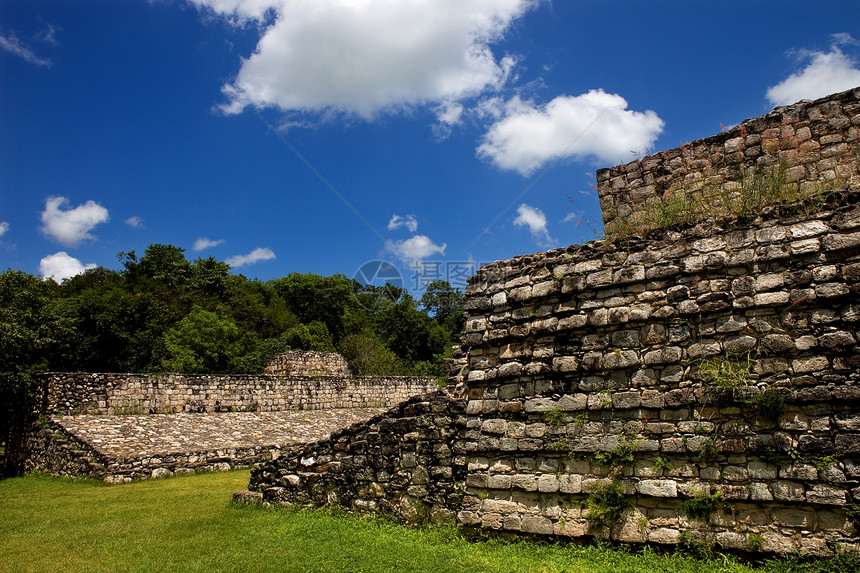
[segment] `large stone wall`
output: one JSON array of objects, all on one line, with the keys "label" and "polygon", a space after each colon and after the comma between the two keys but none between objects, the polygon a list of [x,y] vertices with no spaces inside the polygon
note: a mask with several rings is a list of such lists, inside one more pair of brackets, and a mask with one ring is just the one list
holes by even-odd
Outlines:
[{"label": "large stone wall", "polygon": [[733,218],[728,214],[678,226],[531,255],[486,265],[470,280],[465,299],[466,327],[462,346],[449,367],[449,395],[415,397],[409,406],[255,468],[249,486],[265,500],[278,503],[337,503],[356,511],[385,511],[415,522],[452,517],[461,525],[503,532],[605,538],[628,542],[664,544],[701,543],[742,551],[828,553],[836,546],[860,552],[860,113],[860,88],[811,102],[800,102],[706,139],[597,174],[607,233],[674,196],[705,206],[712,192],[732,200],[762,181],[792,201]]},{"label": "large stone wall", "polygon": [[[270,502],[339,503],[362,512],[384,507],[414,521],[456,513],[458,523],[500,531],[610,538],[623,541],[668,544],[683,542],[712,543],[744,551],[827,553],[832,543],[858,549],[857,511],[860,501],[860,230],[860,194],[847,192],[830,196],[831,207],[815,215],[763,218],[748,225],[725,228],[699,226],[617,246],[601,241],[487,265],[472,279],[466,293],[466,401],[437,398],[442,416],[426,416],[417,431],[414,413],[398,410],[368,426],[360,426],[256,468],[250,484]],[[731,387],[706,379],[708,371],[732,383],[730,368],[741,373]],[[425,475],[432,475],[428,483],[446,496],[425,494]],[[451,452],[450,472],[435,454]],[[431,397],[416,399],[432,409]],[[436,443],[424,436],[446,436]]]},{"label": "large stone wall", "polygon": [[432,377],[287,376],[281,375],[188,375],[166,374],[48,373],[41,376],[42,398],[40,408],[41,413],[71,415],[84,413],[126,414],[190,412],[271,411],[374,407],[390,407],[412,396],[433,390],[438,386]]},{"label": "large stone wall", "polygon": [[[739,550],[826,552],[830,541],[858,548],[857,514],[845,512],[860,508],[860,277],[860,195],[848,192],[831,197],[836,207],[811,216],[760,220],[751,225],[723,229],[700,226],[619,247],[601,242],[496,263],[483,268],[467,289],[468,404],[468,492],[472,494],[459,516],[460,522],[494,529],[573,536],[594,535],[632,542],[676,543],[693,539]],[[614,501],[630,505],[604,525],[595,522],[614,485],[624,494]]]},{"label": "large stone wall", "polygon": [[860,183],[860,87],[813,101],[802,101],[794,105],[778,108],[764,116],[747,120],[735,127],[717,135],[703,139],[626,164],[600,170],[596,174],[598,191],[606,232],[610,233],[622,223],[628,223],[665,198],[680,194],[691,200],[698,196],[719,194],[752,183],[757,175],[780,173],[780,185],[784,192],[795,190],[800,194],[812,193],[824,187],[831,189]]}]

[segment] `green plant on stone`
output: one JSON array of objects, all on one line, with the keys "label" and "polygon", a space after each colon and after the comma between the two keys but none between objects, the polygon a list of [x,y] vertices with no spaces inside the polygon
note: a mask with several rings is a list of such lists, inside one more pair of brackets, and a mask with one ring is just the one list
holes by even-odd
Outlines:
[{"label": "green plant on stone", "polygon": [[855,503],[844,506],[844,510],[848,518],[856,527],[860,527],[860,504]]},{"label": "green plant on stone", "polygon": [[747,537],[746,543],[749,548],[754,551],[758,551],[763,547],[765,542],[764,538],[761,534],[757,533],[750,533]]},{"label": "green plant on stone", "polygon": [[707,441],[700,445],[697,451],[698,457],[700,462],[705,462],[705,463],[713,461],[717,459],[719,451],[715,444],[711,441]]},{"label": "green plant on stone", "polygon": [[544,412],[543,417],[544,421],[551,426],[556,428],[560,427],[564,424],[566,417],[566,412],[558,407],[554,407]]},{"label": "green plant on stone", "polygon": [[570,444],[567,440],[563,438],[559,438],[550,443],[550,448],[558,452],[565,452],[570,450]]},{"label": "green plant on stone", "polygon": [[667,458],[663,456],[659,456],[654,460],[653,467],[655,469],[660,470],[668,472],[673,469],[673,465],[671,461]]},{"label": "green plant on stone", "polygon": [[839,459],[839,454],[829,454],[831,455],[822,456],[815,458],[811,460],[812,465],[816,468],[818,472],[824,472],[829,464],[834,464],[838,463]]},{"label": "green plant on stone", "polygon": [[632,501],[624,494],[622,486],[618,480],[613,479],[612,482],[603,484],[590,494],[585,503],[588,510],[586,518],[590,525],[599,527],[608,525],[618,520],[622,513],[633,505]]},{"label": "green plant on stone", "polygon": [[614,449],[606,451],[598,451],[593,454],[595,461],[604,466],[617,466],[631,464],[635,461],[635,453],[641,440],[637,440],[634,433],[624,433],[620,435],[618,445]]},{"label": "green plant on stone", "polygon": [[704,382],[709,385],[724,391],[733,391],[748,386],[751,381],[751,374],[756,362],[749,353],[739,356],[721,355],[708,357],[699,361],[698,366]]},{"label": "green plant on stone", "polygon": [[776,390],[771,388],[754,395],[746,401],[746,404],[751,407],[763,417],[774,422],[785,412],[787,408],[782,395]]},{"label": "green plant on stone", "polygon": [[716,510],[722,497],[722,492],[718,491],[711,493],[707,491],[697,490],[692,490],[694,494],[692,498],[685,500],[682,505],[682,510],[689,518],[696,519],[707,520],[712,512]]}]

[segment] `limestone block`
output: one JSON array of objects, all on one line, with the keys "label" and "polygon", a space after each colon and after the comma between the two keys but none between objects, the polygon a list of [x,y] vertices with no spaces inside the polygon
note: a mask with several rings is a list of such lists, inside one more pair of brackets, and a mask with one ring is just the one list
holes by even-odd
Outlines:
[{"label": "limestone block", "polygon": [[811,491],[807,491],[806,498],[808,502],[813,503],[832,505],[844,505],[846,502],[846,491],[842,488],[834,485],[826,484],[815,484]]},{"label": "limestone block", "polygon": [[654,497],[664,497],[673,498],[678,496],[677,482],[673,480],[646,480],[648,479],[639,481],[637,488],[642,495],[646,495]]},{"label": "limestone block", "polygon": [[781,501],[799,502],[807,500],[806,498],[803,485],[799,483],[785,480],[772,481],[771,490],[775,499]]},{"label": "limestone block", "polygon": [[585,410],[587,407],[587,402],[588,396],[583,393],[572,394],[574,395],[567,394],[563,395],[557,402],[557,407],[565,411],[574,411]]},{"label": "limestone block", "polygon": [[577,474],[563,474],[558,479],[558,489],[561,493],[572,494],[577,494],[582,492],[582,476]]},{"label": "limestone block", "polygon": [[648,532],[648,541],[653,543],[668,544],[675,544],[679,543],[680,537],[680,532],[679,530],[663,527],[658,528]]}]

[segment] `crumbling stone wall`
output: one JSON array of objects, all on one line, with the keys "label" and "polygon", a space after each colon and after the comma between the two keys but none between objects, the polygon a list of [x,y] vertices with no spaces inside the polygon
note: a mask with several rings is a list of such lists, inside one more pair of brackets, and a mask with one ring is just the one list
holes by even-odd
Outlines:
[{"label": "crumbling stone wall", "polygon": [[[460,522],[500,530],[573,536],[593,535],[631,542],[675,543],[692,539],[742,550],[826,552],[828,541],[857,547],[856,509],[860,500],[860,332],[860,199],[855,192],[832,197],[837,207],[812,216],[766,219],[744,226],[716,228],[704,224],[656,239],[615,246],[600,242],[496,263],[482,268],[467,289],[465,343],[468,350],[468,495]],[[622,492],[616,517],[600,524],[600,516],[613,483]],[[730,374],[749,369],[738,381]]]},{"label": "crumbling stone wall", "polygon": [[332,352],[306,351],[290,351],[278,355],[273,358],[263,372],[267,374],[286,376],[324,376],[351,377],[351,372],[347,360],[340,354]]},{"label": "crumbling stone wall", "polygon": [[223,448],[212,450],[201,449],[194,451],[172,452],[124,457],[116,457],[107,455],[54,419],[43,417],[31,430],[28,441],[28,455],[26,469],[46,472],[53,475],[69,477],[86,477],[114,484],[177,475],[186,475],[202,472],[228,471],[233,468],[244,467],[279,456],[280,447],[276,445],[264,445]]},{"label": "crumbling stone wall", "polygon": [[436,389],[437,385],[432,377],[367,377],[333,376],[236,375],[122,374],[98,373],[48,373],[40,376],[43,394],[40,413],[71,415],[84,413],[133,414],[185,412],[271,411],[374,407],[390,407],[412,396]]},{"label": "crumbling stone wall", "polygon": [[[359,511],[397,511],[412,522],[430,517],[413,509],[422,487],[434,485],[438,493],[426,502],[438,520],[455,512],[459,524],[501,531],[576,537],[589,536],[658,544],[713,543],[744,551],[827,553],[831,543],[858,549],[857,512],[860,501],[860,297],[860,194],[848,191],[830,196],[830,207],[813,215],[777,216],[776,211],[751,223],[722,228],[709,223],[615,246],[603,241],[492,263],[472,278],[466,292],[466,401],[437,398],[439,410],[457,415],[427,416],[417,430],[415,412],[402,409],[256,468],[250,486],[270,502],[338,503]],[[427,457],[416,462],[405,453],[423,452]],[[424,437],[447,435],[444,445]],[[414,399],[430,409],[430,398]],[[436,447],[450,458],[435,458]]]},{"label": "crumbling stone wall", "polygon": [[860,87],[819,99],[777,108],[767,115],[744,121],[739,125],[722,133],[622,165],[600,170],[595,174],[605,230],[609,233],[621,222],[634,218],[641,212],[666,197],[681,193],[692,199],[698,195],[715,193],[722,189],[735,189],[758,174],[781,172],[781,185],[805,193],[811,193],[826,185],[830,189],[860,183]]},{"label": "crumbling stone wall", "polygon": [[252,473],[250,489],[262,494],[263,499],[271,503],[294,504],[340,505],[360,512],[379,512],[386,515],[396,515],[409,523],[454,522],[456,510],[462,506],[466,465],[466,451],[462,435],[466,424],[464,404],[441,391],[411,398],[383,415],[332,434],[330,438],[315,443],[295,446],[276,460],[255,466]]}]

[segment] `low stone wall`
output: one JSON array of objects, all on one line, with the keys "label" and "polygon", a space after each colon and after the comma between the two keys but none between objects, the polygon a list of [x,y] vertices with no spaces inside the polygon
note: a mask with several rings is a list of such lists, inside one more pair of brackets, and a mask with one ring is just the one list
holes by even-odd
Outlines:
[{"label": "low stone wall", "polygon": [[264,374],[269,374],[285,376],[324,376],[351,377],[351,372],[347,360],[340,354],[332,352],[306,351],[290,351],[275,356],[264,370]]},{"label": "low stone wall", "polygon": [[280,447],[276,445],[265,445],[242,448],[228,448],[121,458],[112,457],[101,452],[56,421],[43,417],[32,430],[29,439],[29,453],[26,469],[42,471],[59,476],[92,478],[115,484],[148,479],[215,471],[227,471],[233,468],[244,467],[275,458],[279,455]]},{"label": "low stone wall", "polygon": [[40,412],[46,414],[130,414],[188,412],[272,411],[375,407],[390,407],[412,396],[435,390],[438,384],[431,377],[356,377],[253,375],[204,375],[73,373],[48,373],[40,376],[43,393]]},{"label": "low stone wall", "polygon": [[252,471],[250,489],[262,493],[265,501],[284,505],[295,504],[340,505],[352,510],[397,516],[409,523],[452,522],[463,502],[466,464],[466,452],[460,429],[466,430],[465,403],[450,398],[445,392],[440,392],[414,397],[382,415],[332,434],[330,438],[285,450],[279,460],[257,465]]},{"label": "low stone wall", "polygon": [[754,184],[756,175],[774,175],[779,169],[782,192],[794,190],[800,193],[812,193],[824,186],[830,189],[851,184],[860,185],[860,87],[813,101],[802,101],[794,105],[778,108],[764,116],[747,120],[735,127],[717,135],[689,143],[627,164],[600,170],[595,174],[605,230],[610,233],[622,222],[634,219],[644,210],[666,198],[681,194],[690,199],[705,194],[712,194]]}]

